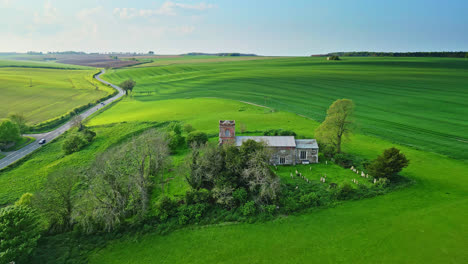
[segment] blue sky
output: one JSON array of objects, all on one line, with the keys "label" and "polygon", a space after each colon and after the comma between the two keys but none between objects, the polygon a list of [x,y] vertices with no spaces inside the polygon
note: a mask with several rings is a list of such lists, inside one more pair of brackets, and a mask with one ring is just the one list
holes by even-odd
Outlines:
[{"label": "blue sky", "polygon": [[263,55],[306,55],[340,51],[451,51],[468,50],[468,0],[299,0],[293,1],[265,0],[175,0],[164,1],[135,0],[131,1],[115,0],[0,0],[0,52],[48,51],[77,50],[91,52],[124,51],[146,52],[152,50],[159,54],[177,54],[195,51],[202,52],[234,52],[255,53]]}]

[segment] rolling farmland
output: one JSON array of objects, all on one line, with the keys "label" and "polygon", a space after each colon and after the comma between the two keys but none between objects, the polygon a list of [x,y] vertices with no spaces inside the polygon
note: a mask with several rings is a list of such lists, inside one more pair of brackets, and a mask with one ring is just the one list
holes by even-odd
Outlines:
[{"label": "rolling farmland", "polygon": [[53,63],[25,62],[21,61],[0,61],[0,90],[2,95],[0,98],[0,118],[4,118],[13,113],[23,113],[26,118],[29,125],[34,125],[65,114],[77,107],[91,103],[113,92],[113,89],[100,84],[91,77],[97,71],[91,68],[87,68],[78,66],[64,65]]},{"label": "rolling farmland", "polygon": [[468,85],[468,61],[461,59],[437,58],[353,58],[349,57],[337,62],[328,62],[321,58],[290,58],[250,61],[207,63],[196,63],[158,67],[131,68],[115,70],[103,77],[116,84],[127,78],[132,78],[138,82],[133,95],[134,101],[147,102],[177,98],[216,97],[246,101],[300,114],[319,121],[323,120],[326,110],[330,103],[339,98],[350,98],[356,103],[356,118],[359,133],[372,135],[427,151],[436,152],[456,158],[467,159],[468,123],[466,116],[468,97],[467,89]]}]

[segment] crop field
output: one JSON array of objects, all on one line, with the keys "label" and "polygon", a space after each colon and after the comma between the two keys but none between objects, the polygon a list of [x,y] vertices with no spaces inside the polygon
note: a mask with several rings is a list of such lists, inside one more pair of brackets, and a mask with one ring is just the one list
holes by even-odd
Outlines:
[{"label": "crop field", "polygon": [[[439,263],[443,262],[460,263],[468,258],[466,250],[468,227],[466,220],[468,216],[468,180],[466,176],[468,166],[465,162],[449,158],[435,153],[425,152],[366,135],[356,134],[345,143],[345,151],[373,160],[383,149],[395,146],[401,149],[411,161],[410,166],[402,172],[404,176],[414,180],[414,185],[382,196],[356,201],[346,202],[334,208],[320,209],[263,223],[194,227],[180,230],[167,235],[149,234],[115,241],[104,249],[96,252],[91,257],[91,263],[151,263],[312,263]],[[133,98],[124,100],[115,107],[97,115],[89,121],[89,125],[100,125],[119,122],[180,120],[191,124],[198,129],[216,136],[217,122],[220,118],[233,119],[245,125],[248,133],[273,128],[292,129],[301,136],[312,137],[318,122],[287,112],[272,112],[268,109],[233,101],[211,98],[165,100],[161,101],[144,101]],[[280,169],[280,175],[289,173],[287,167]],[[322,168],[317,167],[317,174]]]},{"label": "crop field", "polygon": [[[40,68],[49,65],[62,67],[60,64],[51,63],[21,62],[14,62],[0,61],[0,118],[4,118],[13,113],[23,113],[29,125],[37,124],[62,115],[72,110],[77,107],[91,103],[113,92],[111,88],[100,84],[92,78],[92,75],[98,71],[94,69]],[[8,67],[6,66],[18,65],[14,67]]]},{"label": "crop field", "polygon": [[[435,152],[459,159],[468,160],[467,144],[468,120],[465,113],[468,106],[468,61],[461,59],[439,58],[366,58],[346,57],[341,61],[327,61],[323,58],[285,58],[228,62],[179,64],[166,66],[116,69],[103,77],[116,84],[128,78],[133,78],[137,83],[133,96],[134,103],[179,98],[216,97],[246,101],[267,106],[272,108],[301,114],[319,121],[323,120],[328,106],[337,98],[350,98],[356,103],[357,132],[371,135],[426,151]],[[132,103],[125,102],[130,108]]]},{"label": "crop field", "polygon": [[157,57],[159,56],[146,58],[133,57],[142,61],[150,61],[150,62],[134,66],[135,68],[142,67],[164,66],[171,65],[183,64],[194,63],[208,63],[223,62],[244,61],[261,60],[270,59],[273,57],[251,56],[222,56],[206,55],[202,55],[192,56],[187,55],[183,56],[165,56]]}]

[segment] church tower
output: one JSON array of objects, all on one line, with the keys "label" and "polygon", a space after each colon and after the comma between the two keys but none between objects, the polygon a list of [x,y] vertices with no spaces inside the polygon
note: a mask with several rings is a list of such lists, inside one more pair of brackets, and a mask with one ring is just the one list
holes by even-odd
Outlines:
[{"label": "church tower", "polygon": [[219,143],[220,145],[227,144],[235,144],[235,121],[233,120],[220,120],[219,123]]}]

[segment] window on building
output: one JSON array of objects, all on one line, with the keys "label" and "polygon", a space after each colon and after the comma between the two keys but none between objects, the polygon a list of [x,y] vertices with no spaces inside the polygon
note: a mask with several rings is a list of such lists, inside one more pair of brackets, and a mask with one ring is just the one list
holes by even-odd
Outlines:
[{"label": "window on building", "polygon": [[285,164],[285,157],[280,157],[279,160],[280,165],[281,164]]},{"label": "window on building", "polygon": [[301,151],[300,154],[300,159],[303,160],[307,159],[306,151]]},{"label": "window on building", "polygon": [[230,137],[230,132],[227,128],[225,131],[225,135],[226,137]]}]

